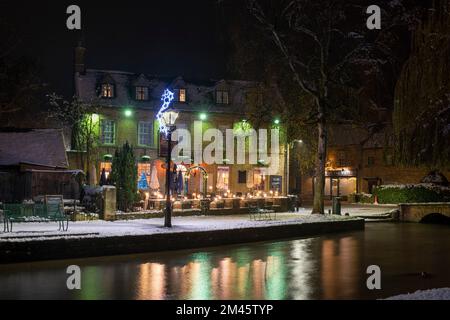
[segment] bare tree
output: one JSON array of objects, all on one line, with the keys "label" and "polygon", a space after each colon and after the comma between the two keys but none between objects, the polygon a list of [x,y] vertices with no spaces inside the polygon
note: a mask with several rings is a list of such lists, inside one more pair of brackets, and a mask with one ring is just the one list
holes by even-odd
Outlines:
[{"label": "bare tree", "polygon": [[369,31],[366,26],[366,10],[369,4],[364,5],[365,1],[323,0],[312,1],[304,0],[273,1],[269,0],[248,0],[248,6],[251,13],[256,19],[263,33],[272,41],[288,68],[291,78],[299,90],[310,98],[314,107],[296,111],[308,113],[307,122],[314,123],[317,128],[317,152],[315,168],[315,181],[313,213],[324,214],[324,202],[325,170],[327,153],[328,123],[335,121],[353,121],[354,111],[348,106],[349,96],[357,91],[358,85],[355,81],[355,73],[362,73],[367,76],[371,74],[382,74],[381,69],[388,65],[394,68],[397,63],[388,44],[391,39],[394,26],[406,23],[409,18],[404,7],[400,4],[389,5],[389,12],[383,10],[383,31]]},{"label": "bare tree", "polygon": [[49,117],[55,118],[60,121],[62,125],[71,128],[72,144],[72,149],[78,151],[79,151],[80,161],[87,176],[89,176],[90,167],[98,145],[100,130],[99,115],[98,115],[100,107],[96,101],[87,102],[87,103],[80,101],[76,96],[71,101],[67,101],[63,98],[53,93],[54,94],[49,95],[49,102],[51,107],[49,110]]}]

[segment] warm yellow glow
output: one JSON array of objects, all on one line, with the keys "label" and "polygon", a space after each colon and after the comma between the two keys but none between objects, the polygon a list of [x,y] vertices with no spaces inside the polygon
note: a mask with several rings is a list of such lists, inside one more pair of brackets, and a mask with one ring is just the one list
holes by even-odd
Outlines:
[{"label": "warm yellow glow", "polygon": [[179,102],[184,102],[182,103],[186,102],[186,90],[184,89],[180,89],[179,92]]},{"label": "warm yellow glow", "polygon": [[93,123],[95,123],[99,122],[100,118],[101,117],[97,114],[95,113],[91,115],[91,119]]}]

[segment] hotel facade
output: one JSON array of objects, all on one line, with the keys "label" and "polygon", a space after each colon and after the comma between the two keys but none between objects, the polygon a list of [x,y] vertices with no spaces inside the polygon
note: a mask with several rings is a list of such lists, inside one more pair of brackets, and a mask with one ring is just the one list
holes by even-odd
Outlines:
[{"label": "hotel facade", "polygon": [[[95,119],[98,123],[98,139],[88,169],[98,183],[102,170],[108,177],[112,167],[112,158],[116,150],[127,142],[132,145],[135,156],[138,180],[146,178],[149,186],[159,185],[159,190],[163,193],[165,189],[165,162],[167,151],[167,142],[164,135],[160,134],[156,115],[161,106],[161,96],[166,88],[175,93],[172,105],[179,114],[176,124],[176,129],[186,129],[192,133],[196,130],[206,131],[211,128],[217,129],[223,133],[225,146],[226,130],[251,125],[247,120],[249,101],[264,104],[264,94],[259,83],[247,81],[225,80],[193,80],[180,77],[172,78],[160,77],[121,71],[86,69],[84,62],[84,48],[77,48],[75,62],[75,94],[82,103],[95,103],[98,107]],[[177,167],[186,182],[183,188],[186,195],[209,193],[242,195],[260,193],[281,195],[286,193],[286,182],[285,169],[286,161],[284,144],[281,140],[276,154],[270,154],[270,149],[267,151],[271,157],[277,157],[278,163],[277,170],[266,175],[268,164],[258,158],[256,163],[237,164],[234,160],[226,159],[226,150],[224,150],[224,162],[209,164],[203,162],[195,163],[195,158],[173,159],[179,163]],[[68,157],[71,168],[83,168],[79,157],[83,152],[69,146]],[[268,129],[269,135],[271,129],[278,128],[280,124],[268,123],[257,129]],[[250,158],[248,142],[246,142],[245,158]],[[203,141],[202,145],[203,149],[212,142]]]}]

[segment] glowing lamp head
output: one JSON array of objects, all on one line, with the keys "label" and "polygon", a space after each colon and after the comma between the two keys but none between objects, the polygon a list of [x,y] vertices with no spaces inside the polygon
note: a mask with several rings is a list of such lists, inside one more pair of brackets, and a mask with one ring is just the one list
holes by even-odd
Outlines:
[{"label": "glowing lamp head", "polygon": [[171,109],[167,109],[162,115],[162,122],[164,125],[165,126],[169,127],[174,126],[179,114],[175,110]]},{"label": "glowing lamp head", "polygon": [[281,119],[275,119],[274,122],[275,125],[279,125],[281,121],[279,120]]},{"label": "glowing lamp head", "polygon": [[199,115],[199,119],[202,121],[205,121],[207,118],[207,114],[206,113],[202,113]]},{"label": "glowing lamp head", "polygon": [[128,118],[132,116],[133,115],[133,111],[130,109],[125,109],[124,112],[125,117],[129,117]]}]

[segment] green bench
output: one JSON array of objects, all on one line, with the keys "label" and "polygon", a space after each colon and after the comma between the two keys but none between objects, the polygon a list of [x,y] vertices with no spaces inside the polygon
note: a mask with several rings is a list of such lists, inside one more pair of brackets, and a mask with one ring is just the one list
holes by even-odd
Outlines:
[{"label": "green bench", "polygon": [[59,226],[58,231],[67,231],[70,217],[64,213],[64,209],[60,203],[49,203],[45,204],[4,204],[3,207],[4,232],[12,232],[13,228],[13,223],[38,222],[58,222]]},{"label": "green bench", "polygon": [[[259,207],[254,205],[249,205],[249,210],[250,220],[260,221],[261,220],[276,220],[276,212],[269,206],[262,208]],[[274,214],[274,217],[272,217],[272,214]]]}]

